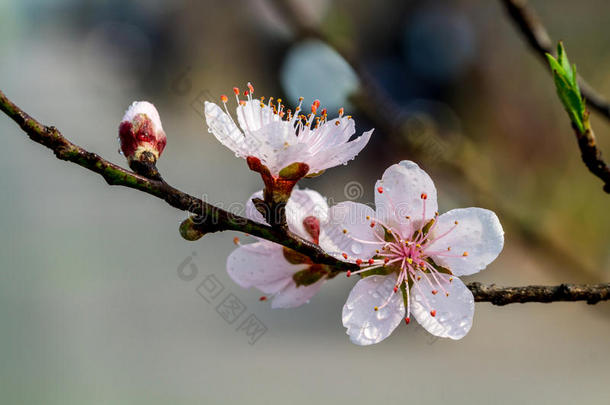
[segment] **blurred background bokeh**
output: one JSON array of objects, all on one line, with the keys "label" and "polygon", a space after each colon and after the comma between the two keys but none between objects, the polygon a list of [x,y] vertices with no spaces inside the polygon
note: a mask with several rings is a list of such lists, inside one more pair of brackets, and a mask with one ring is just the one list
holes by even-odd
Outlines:
[{"label": "blurred background bokeh", "polygon": [[[496,210],[507,232],[504,253],[485,271],[467,279],[510,285],[569,282],[598,282],[610,279],[610,201],[601,184],[582,164],[569,122],[556,97],[548,70],[529,49],[496,0],[367,1],[314,0],[295,2],[297,23],[315,28],[333,44],[331,48],[315,38],[297,35],[280,1],[162,1],[0,0],[0,89],[43,123],[55,125],[72,141],[119,164],[125,164],[117,149],[117,127],[124,111],[133,100],[148,100],[158,106],[169,143],[158,166],[172,185],[226,207],[235,207],[261,186],[260,179],[209,134],[201,115],[202,103],[251,80],[259,95],[280,97],[292,103],[302,94],[308,103],[317,97],[332,113],[342,105],[356,118],[358,132],[377,127],[371,142],[356,160],[302,183],[338,202],[349,198],[371,202],[374,182],[388,165],[403,159],[415,160],[431,173],[438,187],[441,212],[454,207],[483,206]],[[107,186],[99,176],[56,159],[46,149],[29,141],[9,118],[0,115],[0,225],[0,395],[6,404],[329,403],[594,403],[607,403],[610,392],[610,304],[563,303],[496,306],[477,304],[473,330],[460,342],[436,340],[415,325],[402,326],[384,343],[366,349],[350,344],[340,320],[341,308],[355,280],[337,277],[306,306],[293,310],[271,310],[257,291],[240,289],[226,275],[225,264],[235,233],[214,234],[192,244],[181,239],[176,229],[184,214],[149,196],[128,189]],[[606,1],[531,1],[555,40],[562,39],[579,72],[602,93],[610,96],[610,4]],[[211,274],[247,308],[241,318],[229,325],[198,292],[198,286]],[[239,324],[251,313],[268,329],[252,346]],[[592,121],[602,149],[610,156],[610,122],[595,113]],[[376,94],[363,93],[362,73],[375,84]],[[192,281],[178,270],[183,263],[191,264]],[[356,194],[345,187],[355,181],[362,185]],[[362,70],[357,74],[335,48]]]}]

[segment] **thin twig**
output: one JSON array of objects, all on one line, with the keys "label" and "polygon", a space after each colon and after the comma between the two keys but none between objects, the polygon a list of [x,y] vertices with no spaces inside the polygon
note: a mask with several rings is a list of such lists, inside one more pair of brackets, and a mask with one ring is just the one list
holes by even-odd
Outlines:
[{"label": "thin twig", "polygon": [[[546,54],[548,53],[556,56],[553,43],[546,29],[535,11],[527,5],[527,0],[501,0],[511,18],[525,37],[529,44],[547,67],[548,65]],[[606,98],[597,92],[582,77],[578,77],[578,83],[582,94],[588,104],[596,111],[610,119],[610,104]]]},{"label": "thin twig", "polygon": [[476,301],[481,302],[490,302],[495,305],[501,306],[512,303],[516,303],[539,302],[546,303],[562,301],[585,301],[589,304],[595,304],[601,301],[610,300],[610,283],[600,284],[562,284],[558,286],[543,286],[507,287],[499,287],[494,284],[488,285],[483,285],[477,282],[468,283],[468,287],[472,292]]},{"label": "thin twig", "polygon": [[[232,214],[172,187],[164,181],[153,180],[126,170],[70,142],[54,127],[45,126],[18,107],[0,91],[0,110],[13,119],[32,140],[52,150],[58,159],[71,162],[101,175],[109,185],[118,185],[141,191],[161,199],[173,207],[196,214],[200,225],[207,233],[225,230],[241,231],[282,245],[310,257],[316,263],[329,264],[339,271],[358,269],[357,265],[340,261],[326,253],[317,246],[291,233],[257,223],[246,218]],[[586,301],[591,304],[610,299],[610,284],[584,285],[509,287],[505,288],[471,282],[468,287],[473,293],[476,301],[484,301],[499,305],[520,302]]]},{"label": "thin twig", "polygon": [[597,146],[596,142],[596,138],[590,125],[588,119],[588,110],[586,113],[586,127],[584,131],[580,131],[574,124],[573,129],[576,136],[582,159],[589,171],[604,182],[603,190],[610,195],[610,168],[603,159],[601,152]]},{"label": "thin twig", "polygon": [[327,254],[318,246],[291,233],[261,224],[223,210],[195,197],[174,188],[164,181],[153,180],[124,169],[72,143],[63,136],[57,128],[45,126],[29,115],[11,101],[0,90],[0,109],[18,124],[32,140],[47,147],[53,151],[58,159],[72,162],[101,175],[109,185],[117,185],[135,189],[154,196],[163,200],[173,207],[197,215],[201,231],[209,232],[231,230],[240,231],[278,243],[301,253],[311,258],[316,263],[332,265],[345,270],[354,269],[354,265],[340,261]]}]

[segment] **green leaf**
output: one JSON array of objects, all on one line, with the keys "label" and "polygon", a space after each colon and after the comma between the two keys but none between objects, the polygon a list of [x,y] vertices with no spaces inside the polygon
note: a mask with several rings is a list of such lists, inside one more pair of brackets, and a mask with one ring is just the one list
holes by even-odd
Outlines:
[{"label": "green leaf", "polygon": [[557,50],[557,59],[549,54],[546,55],[553,74],[554,81],[558,96],[564,107],[573,125],[579,132],[584,133],[587,121],[585,104],[578,85],[576,66],[570,64],[569,60],[562,43],[559,42]]}]

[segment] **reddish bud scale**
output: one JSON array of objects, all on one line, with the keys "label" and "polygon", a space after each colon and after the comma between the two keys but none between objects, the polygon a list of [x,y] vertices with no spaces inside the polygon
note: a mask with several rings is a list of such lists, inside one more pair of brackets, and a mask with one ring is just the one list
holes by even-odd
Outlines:
[{"label": "reddish bud scale", "polygon": [[119,129],[119,137],[121,150],[128,160],[133,159],[137,149],[143,146],[146,146],[159,156],[162,154],[167,142],[166,136],[162,130],[156,130],[150,118],[143,114],[139,114],[135,116],[132,122],[126,121],[121,122]]},{"label": "reddish bud scale", "polygon": [[307,233],[311,236],[314,243],[319,244],[320,227],[320,223],[318,218],[314,216],[309,216],[303,219],[303,224],[304,228]]}]

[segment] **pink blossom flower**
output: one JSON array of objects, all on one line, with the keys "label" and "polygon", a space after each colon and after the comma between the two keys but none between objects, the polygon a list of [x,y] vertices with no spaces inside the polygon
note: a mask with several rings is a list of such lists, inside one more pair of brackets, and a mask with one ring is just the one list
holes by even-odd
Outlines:
[{"label": "pink blossom flower", "polygon": [[[224,110],[215,103],[205,102],[205,117],[209,129],[220,142],[234,152],[236,156],[260,162],[273,178],[288,177],[293,179],[296,173],[302,177],[308,175],[315,175],[329,168],[346,163],[354,158],[367,144],[373,131],[365,132],[362,136],[350,141],[355,132],[355,124],[352,118],[343,114],[343,109],[340,109],[338,118],[328,120],[326,109],[320,110],[320,103],[317,99],[312,105],[310,113],[302,111],[302,99],[294,112],[284,106],[281,99],[274,101],[273,97],[253,99],[254,87],[248,82],[248,89],[244,93],[246,99],[240,99],[240,90],[234,87],[237,104],[236,110],[237,124],[227,109],[228,96],[223,95],[221,99],[224,105]],[[261,171],[261,168],[248,162],[252,170]]]},{"label": "pink blossom flower", "polygon": [[[230,254],[227,260],[227,270],[230,277],[239,285],[245,288],[254,287],[273,298],[272,308],[290,308],[299,306],[309,301],[319,290],[324,282],[337,274],[329,266],[314,263],[308,258],[292,250],[275,243],[260,239],[258,242],[240,246]],[[326,226],[329,208],[325,199],[316,191],[295,189],[286,205],[286,218],[290,231],[309,241],[320,245],[323,249],[331,245],[325,234],[324,227]],[[265,223],[263,216],[255,209],[252,198],[262,198],[262,191],[254,194],[248,201],[246,208],[246,216],[254,221]],[[263,300],[268,298],[264,295]]]},{"label": "pink blossom flower", "polygon": [[375,187],[375,210],[365,205],[352,202],[340,203],[329,210],[329,222],[335,224],[334,237],[335,248],[342,250],[345,258],[360,265],[361,269],[348,275],[359,274],[363,277],[353,288],[343,308],[342,321],[352,342],[361,345],[375,344],[388,337],[403,319],[409,324],[412,316],[432,335],[460,340],[471,329],[474,312],[474,301],[472,293],[457,276],[469,275],[482,270],[498,256],[504,246],[503,228],[494,212],[480,208],[454,209],[439,216],[437,209],[437,194],[432,179],[413,162],[403,161],[388,168]]}]

